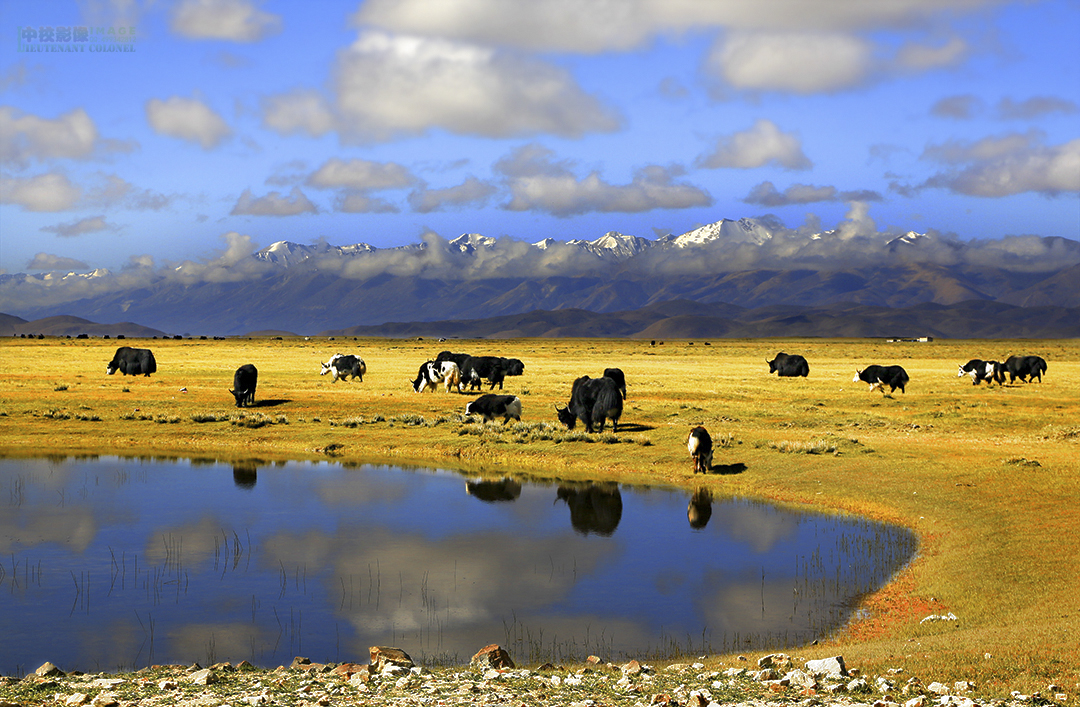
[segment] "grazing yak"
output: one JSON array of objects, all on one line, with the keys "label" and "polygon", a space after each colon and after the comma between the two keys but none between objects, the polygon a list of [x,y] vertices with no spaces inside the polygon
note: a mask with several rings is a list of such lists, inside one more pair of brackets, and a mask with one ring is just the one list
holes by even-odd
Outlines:
[{"label": "grazing yak", "polygon": [[148,377],[157,370],[155,358],[151,350],[135,348],[125,346],[117,349],[112,360],[107,365],[106,373],[111,376],[118,370],[125,375],[143,375]]},{"label": "grazing yak", "polygon": [[556,406],[559,421],[569,429],[573,430],[579,418],[589,433],[603,430],[606,419],[612,419],[612,432],[617,432],[617,425],[623,410],[623,401],[617,383],[610,378],[604,377],[593,379],[586,375],[575,380],[572,386],[571,397],[567,406],[561,409]]},{"label": "grazing yak", "polygon": [[615,382],[621,394],[622,399],[625,401],[627,396],[626,393],[626,383],[625,376],[622,370],[618,368],[606,368],[603,372],[603,377],[609,378]]},{"label": "grazing yak", "polygon": [[353,355],[344,355],[336,353],[326,362],[321,364],[320,375],[333,374],[332,383],[336,382],[339,378],[347,382],[349,375],[363,382],[363,376],[366,372],[366,364],[361,357]]},{"label": "grazing yak", "polygon": [[870,392],[877,388],[885,395],[884,386],[890,386],[890,394],[898,388],[905,393],[905,386],[909,381],[909,377],[905,370],[899,365],[882,366],[878,365],[872,365],[861,370],[857,370],[852,382],[862,381],[868,383]]},{"label": "grazing yak", "polygon": [[233,387],[230,391],[235,397],[236,407],[250,406],[255,404],[255,394],[257,385],[258,373],[256,367],[252,364],[244,364],[235,371]]},{"label": "grazing yak", "polygon": [[687,441],[687,447],[692,457],[695,474],[699,472],[707,474],[712,467],[713,451],[713,445],[711,437],[707,430],[702,426],[695,426],[690,432]]},{"label": "grazing yak", "polygon": [[987,381],[989,386],[996,381],[999,385],[1004,383],[1004,371],[1001,364],[996,361],[986,361],[978,359],[973,359],[962,365],[958,365],[958,372],[957,377],[969,376],[973,380],[973,385],[977,385],[983,381]]},{"label": "grazing yak", "polygon": [[466,414],[481,416],[485,422],[491,422],[497,417],[504,417],[504,424],[508,423],[510,419],[521,420],[521,402],[518,396],[493,394],[489,393],[482,395],[468,403],[465,410]]},{"label": "grazing yak", "polygon": [[453,361],[458,365],[461,373],[461,382],[459,387],[462,393],[466,388],[473,389],[479,389],[486,378],[490,384],[489,390],[493,390],[496,384],[502,389],[505,376],[523,376],[525,365],[520,359],[494,356],[473,356],[463,353],[456,353],[449,351],[441,351],[436,358],[434,362]]},{"label": "grazing yak", "polygon": [[502,389],[505,376],[507,375],[507,359],[495,356],[469,356],[461,368],[461,380],[460,387],[462,391],[467,387],[471,389],[479,389],[485,378],[489,383],[489,390],[493,390],[496,384]]},{"label": "grazing yak", "polygon": [[454,353],[447,350],[439,353],[435,359],[436,364],[447,360],[452,361],[458,365],[459,369],[463,370],[466,359],[470,358],[470,355],[465,353]]},{"label": "grazing yak", "polygon": [[460,380],[460,372],[457,364],[452,361],[444,361],[437,363],[433,361],[428,361],[420,366],[416,379],[411,382],[415,392],[421,393],[429,389],[436,390],[440,384],[444,385],[446,392],[450,392],[451,388],[459,386]]},{"label": "grazing yak", "polygon": [[809,373],[809,365],[805,358],[800,354],[790,355],[783,352],[779,352],[772,361],[766,360],[770,368],[770,374],[775,372],[780,377],[806,377]]},{"label": "grazing yak", "polygon": [[1018,378],[1025,382],[1030,382],[1038,378],[1040,383],[1047,369],[1046,361],[1042,357],[1031,355],[1033,356],[1009,356],[1002,365],[1004,372],[1001,377],[1004,378],[1004,373],[1009,373],[1010,384]]}]

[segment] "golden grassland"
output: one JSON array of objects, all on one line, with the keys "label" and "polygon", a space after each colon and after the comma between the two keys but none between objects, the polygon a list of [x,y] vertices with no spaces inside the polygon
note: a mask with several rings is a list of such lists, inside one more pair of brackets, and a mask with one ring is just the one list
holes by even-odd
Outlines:
[{"label": "golden grassland", "polygon": [[[97,453],[277,460],[312,459],[434,465],[473,474],[510,472],[522,478],[586,479],[711,489],[715,497],[747,496],[816,510],[864,515],[909,527],[920,535],[919,556],[886,587],[865,600],[858,619],[823,644],[800,649],[809,659],[839,653],[868,672],[900,667],[927,680],[974,680],[986,694],[1043,690],[1053,681],[1075,696],[1080,690],[1080,435],[1080,340],[887,342],[879,340],[715,340],[711,341],[553,340],[460,341],[283,339],[127,340],[12,339],[0,341],[0,454],[29,456]],[[420,364],[443,349],[520,358],[526,363],[525,376],[507,379],[504,392],[521,396],[524,422],[479,433],[460,419],[469,396],[443,392],[415,394],[409,386]],[[628,399],[618,435],[570,436],[542,434],[541,422],[556,423],[554,406],[566,404],[571,380],[582,374],[597,376],[608,366],[621,366],[628,380]],[[1050,366],[1043,383],[978,386],[956,376],[957,364],[974,357],[1003,360],[1009,353],[1042,355]],[[105,365],[120,344],[153,348],[160,371],[151,377],[105,376]],[[885,396],[851,380],[855,369],[873,363],[903,365],[912,378],[906,392]],[[685,441],[689,427],[704,423],[718,444],[712,474],[694,477]],[[334,352],[359,354],[368,364],[364,382],[332,383],[318,368]],[[228,390],[235,368],[249,362],[259,368],[258,407],[237,411]],[[770,377],[765,360],[781,350],[806,355],[812,368],[807,380]],[[919,623],[925,615],[953,612],[960,621]]]}]

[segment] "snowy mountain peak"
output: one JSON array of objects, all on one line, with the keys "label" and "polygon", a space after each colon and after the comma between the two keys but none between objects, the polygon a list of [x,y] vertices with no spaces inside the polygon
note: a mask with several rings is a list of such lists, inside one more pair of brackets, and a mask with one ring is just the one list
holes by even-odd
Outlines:
[{"label": "snowy mountain peak", "polygon": [[460,236],[450,241],[448,245],[453,249],[457,250],[463,253],[473,253],[480,249],[489,249],[494,248],[497,242],[495,238],[488,237],[475,233],[468,233]]},{"label": "snowy mountain peak", "polygon": [[772,233],[758,221],[748,218],[743,218],[736,221],[725,219],[705,226],[673,238],[668,237],[670,243],[675,246],[681,248],[703,245],[718,240],[728,243],[746,243],[760,246],[772,238]]}]

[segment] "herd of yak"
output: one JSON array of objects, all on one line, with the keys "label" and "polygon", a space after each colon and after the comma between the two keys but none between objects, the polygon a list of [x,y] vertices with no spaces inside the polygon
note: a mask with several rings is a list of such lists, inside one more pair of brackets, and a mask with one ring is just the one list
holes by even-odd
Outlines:
[{"label": "herd of yak", "polygon": [[[523,375],[525,365],[520,359],[491,356],[480,356],[442,351],[437,357],[422,364],[411,386],[418,393],[443,387],[448,392],[455,388],[460,392],[480,389],[485,380],[491,392],[497,384],[502,391],[505,377]],[[603,431],[607,420],[611,420],[612,432],[616,431],[626,397],[626,377],[620,368],[607,368],[599,378],[579,377],[572,383],[570,399],[565,407],[555,407],[560,423],[572,430],[580,420],[588,433]],[[1047,369],[1046,361],[1038,356],[1010,356],[1003,362],[974,359],[958,367],[958,377],[970,376],[975,386],[984,381],[1004,385],[1007,375],[1010,381],[1040,382]],[[487,423],[501,416],[504,423],[521,419],[521,402],[517,396],[496,394],[488,392],[466,404],[466,414],[479,416]],[[125,346],[117,349],[106,370],[107,374],[142,375],[148,376],[158,370],[151,350]],[[853,382],[864,382],[885,395],[885,386],[903,392],[910,378],[900,365],[872,365],[857,370]],[[695,472],[707,473],[712,467],[713,445],[708,431],[702,426],[695,426],[686,440]],[[332,382],[354,378],[362,381],[367,366],[361,357],[336,354],[322,365],[321,375],[333,374]],[[235,371],[232,390],[237,408],[254,404],[259,371],[251,364],[244,364]],[[805,377],[809,375],[809,366],[805,356],[780,352],[769,364],[770,372],[782,377]]]}]

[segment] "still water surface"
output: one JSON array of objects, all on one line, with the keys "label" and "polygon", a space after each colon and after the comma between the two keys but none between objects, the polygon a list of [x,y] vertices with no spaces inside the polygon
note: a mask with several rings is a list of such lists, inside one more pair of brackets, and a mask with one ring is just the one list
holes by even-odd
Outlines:
[{"label": "still water surface", "polygon": [[882,584],[915,553],[915,538],[905,530],[861,520],[788,511],[746,500],[714,502],[702,493],[631,486],[480,481],[450,471],[300,462],[232,465],[210,461],[99,457],[0,461],[0,675],[29,673],[48,660],[69,671],[123,671],[152,664],[248,660],[263,667],[287,664],[299,654],[318,662],[366,661],[369,646],[394,644],[422,662],[464,662],[483,645],[499,642],[520,662],[567,661],[595,654],[605,658],[695,655],[711,651],[797,645],[824,635],[848,620],[853,599]]}]

